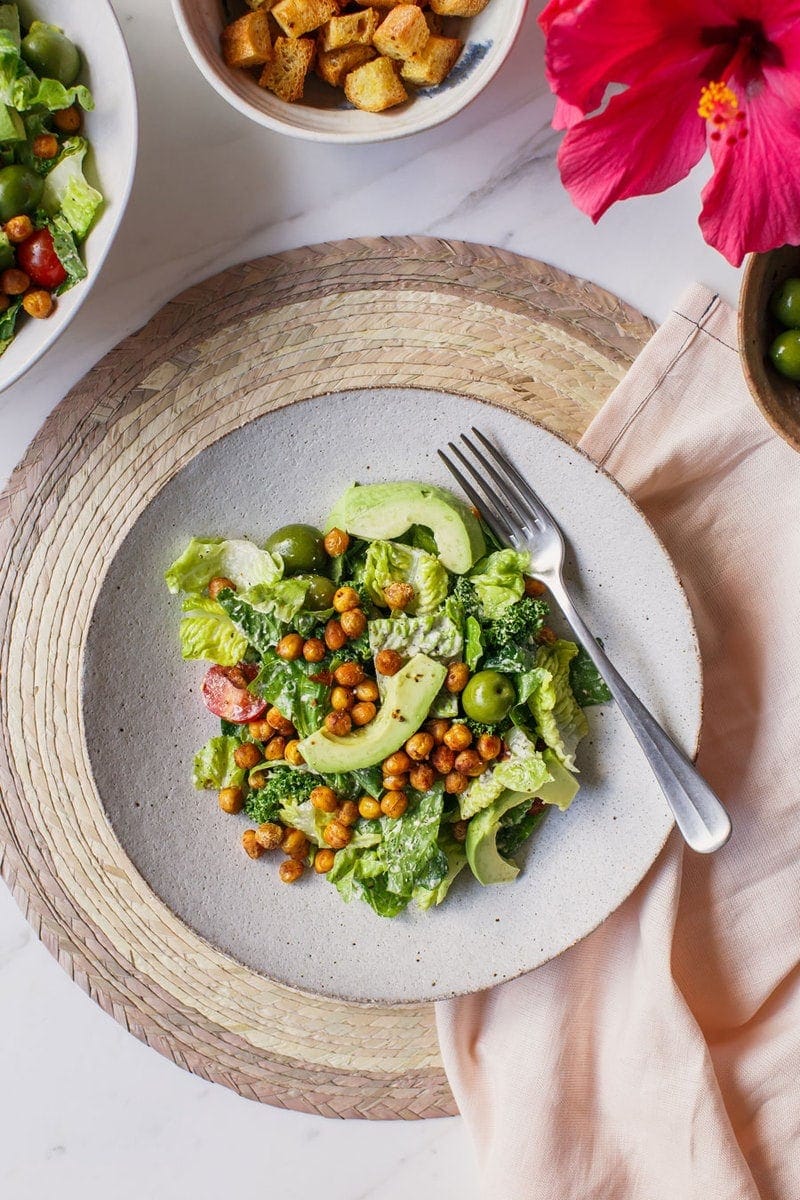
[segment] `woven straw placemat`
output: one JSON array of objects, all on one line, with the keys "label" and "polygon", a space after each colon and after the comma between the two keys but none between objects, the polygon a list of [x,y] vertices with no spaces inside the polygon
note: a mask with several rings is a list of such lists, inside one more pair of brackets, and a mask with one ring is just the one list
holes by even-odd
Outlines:
[{"label": "woven straw placemat", "polygon": [[81,987],[131,1032],[183,1067],[260,1101],[335,1117],[416,1118],[453,1114],[454,1103],[439,1059],[431,1004],[399,1008],[352,1005],[290,991],[231,960],[184,926],[145,885],[116,841],[93,782],[82,732],[80,677],[85,634],[105,569],[139,513],[174,473],[221,435],[274,408],[327,392],[358,387],[425,387],[480,397],[539,420],[575,441],[653,331],[650,323],[610,294],[551,267],[495,249],[431,239],[359,239],[305,248],[230,269],[175,298],[144,329],[118,346],[73,390],[45,423],[0,499],[0,789],[0,869],[22,909],[47,947]]}]

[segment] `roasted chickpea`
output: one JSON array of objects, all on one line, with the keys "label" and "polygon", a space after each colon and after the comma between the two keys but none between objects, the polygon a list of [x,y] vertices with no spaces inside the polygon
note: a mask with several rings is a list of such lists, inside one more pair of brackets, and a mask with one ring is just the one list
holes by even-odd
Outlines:
[{"label": "roasted chickpea", "polygon": [[469,777],[456,771],[452,771],[445,777],[444,789],[446,793],[456,795],[463,793],[469,785]]},{"label": "roasted chickpea", "polygon": [[385,789],[389,791],[403,791],[408,784],[408,776],[405,772],[400,774],[388,774],[383,776],[382,784]]},{"label": "roasted chickpea", "polygon": [[276,646],[276,651],[277,655],[286,661],[295,661],[303,654],[304,640],[299,633],[289,633],[280,638]]},{"label": "roasted chickpea", "polygon": [[498,735],[484,733],[480,735],[477,741],[477,750],[481,757],[486,761],[491,761],[497,758],[500,754],[503,747],[502,739]]},{"label": "roasted chickpea", "polygon": [[354,687],[362,682],[365,677],[363,669],[357,662],[347,662],[341,664],[334,672],[334,678],[338,684],[348,688]]},{"label": "roasted chickpea", "polygon": [[455,751],[445,745],[439,745],[434,750],[431,756],[430,761],[438,773],[446,775],[453,769],[455,758]]},{"label": "roasted chickpea", "polygon": [[261,771],[250,774],[249,781],[251,788],[258,790],[266,786],[268,779],[266,772]]},{"label": "roasted chickpea", "polygon": [[271,707],[266,714],[266,721],[273,730],[285,737],[292,737],[296,735],[296,731],[292,722],[283,716],[276,707]]},{"label": "roasted chickpea", "polygon": [[325,536],[323,540],[323,545],[325,550],[329,557],[338,557],[345,553],[349,547],[350,543],[350,537],[348,533],[334,526]]},{"label": "roasted chickpea", "polygon": [[377,711],[376,705],[371,702],[358,702],[353,707],[350,713],[353,724],[359,727],[368,724],[375,718]]},{"label": "roasted chickpea", "polygon": [[248,723],[247,727],[251,737],[258,741],[265,741],[269,739],[275,731],[271,725],[265,720],[256,720]]},{"label": "roasted chickpea", "polygon": [[314,857],[314,871],[319,874],[324,874],[330,871],[334,865],[335,857],[335,852],[329,848],[318,849]]},{"label": "roasted chickpea", "polygon": [[266,850],[270,850],[278,848],[282,843],[285,831],[281,825],[274,822],[265,822],[259,826],[255,832],[256,841]]},{"label": "roasted chickpea", "polygon": [[295,829],[289,829],[285,834],[281,844],[281,848],[287,856],[301,860],[307,857],[309,850],[309,842],[307,837],[302,831]]},{"label": "roasted chickpea", "polygon": [[234,752],[234,760],[237,767],[245,770],[249,770],[255,766],[261,761],[262,757],[261,753],[258,748],[253,742],[244,742],[237,747]]},{"label": "roasted chickpea", "polygon": [[59,143],[55,135],[47,133],[38,134],[33,140],[32,145],[32,152],[35,157],[44,160],[54,159],[59,154]]},{"label": "roasted chickpea", "polygon": [[389,608],[393,610],[404,610],[413,602],[415,595],[414,587],[410,584],[406,582],[395,581],[388,584],[383,590],[384,597]]},{"label": "roasted chickpea", "polygon": [[452,694],[457,694],[463,691],[469,679],[469,670],[465,663],[461,662],[454,662],[449,665],[445,680],[445,687]]},{"label": "roasted chickpea", "polygon": [[8,268],[0,273],[0,290],[6,294],[14,296],[23,294],[30,287],[30,280],[28,276],[25,272],[12,268]]},{"label": "roasted chickpea", "polygon": [[540,581],[528,576],[524,576],[524,587],[525,595],[536,598],[540,597],[545,594],[546,590],[545,585]]},{"label": "roasted chickpea", "polygon": [[331,706],[336,711],[346,711],[352,708],[354,703],[354,694],[349,688],[338,686],[332,689],[330,697]]},{"label": "roasted chickpea", "polygon": [[412,765],[412,761],[409,755],[403,750],[398,750],[383,760],[382,767],[383,774],[401,774],[409,771]]},{"label": "roasted chickpea", "polygon": [[403,664],[403,659],[396,650],[381,650],[376,656],[375,661],[376,670],[381,674],[385,676],[393,676],[400,670]]},{"label": "roasted chickpea", "polygon": [[365,819],[375,819],[381,816],[381,807],[379,802],[371,796],[366,795],[361,797],[358,804],[359,815]]},{"label": "roasted chickpea", "polygon": [[537,639],[540,643],[551,645],[555,644],[558,640],[558,635],[553,629],[547,626],[543,626],[538,632]]},{"label": "roasted chickpea", "polygon": [[342,649],[346,643],[348,639],[339,621],[332,618],[327,622],[324,632],[324,637],[325,643],[329,650],[334,651]]},{"label": "roasted chickpea", "polygon": [[434,742],[433,735],[428,732],[422,731],[418,731],[407,740],[405,744],[405,751],[411,759],[417,762],[425,760],[434,748]]},{"label": "roasted chickpea", "polygon": [[391,819],[397,819],[404,814],[408,806],[408,799],[404,792],[400,791],[387,793],[382,799],[380,804],[381,810],[385,815]]},{"label": "roasted chickpea", "polygon": [[300,742],[297,738],[287,741],[284,751],[284,758],[291,766],[301,766],[305,761],[302,754],[299,749]]},{"label": "roasted chickpea", "polygon": [[290,858],[281,863],[278,872],[281,881],[288,884],[294,883],[302,877],[305,868],[303,862],[298,859]]},{"label": "roasted chickpea", "polygon": [[256,839],[256,831],[252,829],[247,829],[242,835],[242,847],[249,857],[256,859],[260,858],[264,852],[264,848],[260,845]]},{"label": "roasted chickpea", "polygon": [[426,722],[424,726],[425,730],[431,733],[434,739],[434,742],[438,745],[442,743],[445,735],[450,727],[451,723],[449,720],[442,718],[435,718]]},{"label": "roasted chickpea", "polygon": [[476,777],[484,772],[487,768],[487,764],[475,749],[469,749],[460,752],[456,757],[454,765],[454,769],[458,773],[472,777]]},{"label": "roasted chickpea", "polygon": [[453,723],[444,738],[444,744],[457,752],[468,748],[471,744],[473,739],[472,734],[468,727],[462,723]]},{"label": "roasted chickpea", "polygon": [[468,830],[468,822],[465,820],[457,820],[452,826],[452,834],[456,842],[465,842]]},{"label": "roasted chickpea", "polygon": [[342,613],[360,607],[361,600],[357,591],[353,588],[348,586],[338,588],[333,597],[333,608],[338,613]]},{"label": "roasted chickpea", "polygon": [[331,813],[336,811],[339,805],[338,798],[333,790],[329,786],[320,785],[312,789],[309,796],[310,801],[313,807],[319,811],[327,813]]},{"label": "roasted chickpea", "polygon": [[22,306],[25,312],[30,316],[36,319],[45,319],[50,316],[54,308],[54,301],[51,293],[44,289],[32,289],[27,291],[23,297]]},{"label": "roasted chickpea", "polygon": [[219,594],[223,590],[228,589],[236,592],[236,585],[228,577],[214,577],[209,581],[208,588],[209,595],[212,600],[216,600]]},{"label": "roasted chickpea", "polygon": [[326,715],[324,725],[327,731],[335,736],[343,737],[350,733],[352,728],[352,720],[349,712],[345,711],[334,711]]},{"label": "roasted chickpea", "polygon": [[27,215],[20,215],[14,217],[7,221],[3,228],[9,240],[13,244],[19,244],[27,239],[33,232],[33,225],[30,219]]},{"label": "roasted chickpea", "polygon": [[264,758],[268,761],[276,761],[283,760],[285,756],[286,739],[280,735],[276,734],[265,744],[264,751]]},{"label": "roasted chickpea", "polygon": [[243,790],[240,786],[222,788],[219,792],[218,800],[220,809],[225,812],[230,814],[234,814],[241,811],[244,803]]},{"label": "roasted chickpea", "polygon": [[312,663],[317,663],[322,661],[326,654],[326,647],[324,642],[318,638],[309,638],[304,642],[302,654],[305,661]]},{"label": "roasted chickpea", "polygon": [[354,825],[358,819],[359,815],[358,805],[353,801],[346,801],[342,803],[336,819],[344,825],[349,827]]},{"label": "roasted chickpea", "polygon": [[323,839],[327,845],[336,850],[341,849],[348,845],[352,838],[352,830],[347,826],[337,819],[333,819],[325,828],[323,832]]},{"label": "roasted chickpea", "polygon": [[64,109],[56,111],[53,115],[53,123],[60,132],[73,134],[80,130],[82,122],[81,113],[77,106],[74,105]]},{"label": "roasted chickpea", "polygon": [[367,619],[362,609],[358,608],[349,610],[341,614],[340,621],[341,626],[346,635],[349,639],[353,639],[357,638],[363,634],[367,626]]},{"label": "roasted chickpea", "polygon": [[364,702],[377,702],[380,694],[377,683],[371,679],[366,679],[355,687],[355,692],[357,700]]},{"label": "roasted chickpea", "polygon": [[413,789],[422,792],[427,792],[434,784],[436,777],[436,772],[433,767],[424,762],[414,767],[409,776],[409,781]]}]

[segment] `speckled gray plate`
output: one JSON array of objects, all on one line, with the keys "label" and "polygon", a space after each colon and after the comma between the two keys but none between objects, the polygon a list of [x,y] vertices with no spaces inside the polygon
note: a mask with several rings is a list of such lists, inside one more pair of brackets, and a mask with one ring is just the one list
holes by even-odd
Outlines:
[{"label": "speckled gray plate", "polygon": [[179,603],[163,586],[163,571],[193,534],[247,535],[259,541],[287,520],[320,522],[347,482],[416,478],[450,486],[435,449],[476,423],[513,455],[561,521],[571,547],[569,573],[577,598],[613,659],[686,751],[694,753],[701,715],[700,667],[691,614],[670,560],[646,521],[617,485],[587,458],[539,426],[471,399],[420,390],[375,390],[323,397],[272,412],[213,444],[170,480],[134,525],[108,571],[91,622],[85,656],[84,727],[98,789],[118,837],[145,880],[179,917],[215,946],[271,978],[308,991],[359,1001],[410,1002],[469,992],[521,974],[554,957],[596,927],[636,886],[662,847],[673,821],[632,736],[613,706],[589,710],[591,735],[579,748],[582,789],[568,814],[552,813],[524,855],[524,869],[515,884],[483,888],[464,872],[441,908],[385,921],[362,904],[343,905],[333,887],[315,877],[290,888],[278,882],[275,859],[248,860],[239,848],[244,819],[221,814],[214,793],[197,793],[190,786],[191,757],[217,728],[198,698],[204,666],[181,662],[177,639]]}]

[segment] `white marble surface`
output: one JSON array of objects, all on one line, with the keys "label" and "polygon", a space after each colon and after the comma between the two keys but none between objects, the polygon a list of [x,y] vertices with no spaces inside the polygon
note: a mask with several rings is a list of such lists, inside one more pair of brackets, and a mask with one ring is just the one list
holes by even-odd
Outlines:
[{"label": "white marble surface", "polygon": [[[546,260],[605,285],[657,319],[663,316],[686,285],[700,279],[735,301],[739,275],[702,242],[696,223],[704,167],[667,195],[636,200],[612,210],[596,228],[572,207],[561,188],[554,160],[558,139],[547,126],[552,104],[543,78],[541,41],[531,13],[519,42],[500,76],[470,109],[440,129],[388,146],[331,148],[271,136],[228,108],[205,84],[179,41],[166,0],[117,0],[140,90],[141,148],[137,180],[126,220],[102,276],[69,332],[29,375],[0,397],[0,478],[5,478],[44,418],[71,385],[110,347],[141,324],[177,290],[238,260],[311,242],[357,235],[420,233],[486,242]],[[259,1106],[188,1075],[130,1037],[74,986],[34,938],[7,891],[0,883],[0,1194],[12,1200],[189,1199],[326,1196],[327,1200],[406,1200],[410,1195],[473,1198],[479,1195],[468,1140],[459,1120],[400,1124],[334,1122]]]}]

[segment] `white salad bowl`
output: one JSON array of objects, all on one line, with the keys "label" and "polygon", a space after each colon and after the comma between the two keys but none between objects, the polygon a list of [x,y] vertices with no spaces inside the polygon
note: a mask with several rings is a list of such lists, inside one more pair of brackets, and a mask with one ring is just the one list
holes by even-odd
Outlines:
[{"label": "white salad bowl", "polygon": [[0,359],[0,390],[5,389],[22,376],[62,334],[86,299],[113,242],[126,207],[134,177],[138,135],[137,104],[132,70],[123,34],[108,0],[22,0],[19,6],[26,23],[36,18],[59,26],[78,46],[84,63],[79,80],[91,89],[96,109],[85,114],[84,131],[91,147],[85,164],[88,180],[104,194],[104,205],[81,250],[88,272],[87,277],[58,299],[54,312],[47,320],[19,319],[15,338]]},{"label": "white salad bowl", "polygon": [[177,23],[189,52],[206,80],[228,103],[258,124],[288,135],[309,140],[347,144],[381,142],[401,138],[435,126],[454,116],[479,95],[502,66],[517,36],[527,5],[527,0],[491,0],[477,17],[452,22],[454,34],[466,42],[460,58],[444,83],[437,88],[415,90],[407,102],[381,113],[369,113],[350,106],[342,91],[331,88],[311,73],[303,102],[290,104],[257,85],[255,73],[226,67],[220,52],[220,33],[227,21],[222,0],[171,0]]}]

